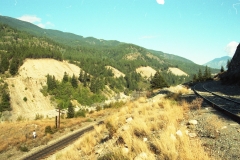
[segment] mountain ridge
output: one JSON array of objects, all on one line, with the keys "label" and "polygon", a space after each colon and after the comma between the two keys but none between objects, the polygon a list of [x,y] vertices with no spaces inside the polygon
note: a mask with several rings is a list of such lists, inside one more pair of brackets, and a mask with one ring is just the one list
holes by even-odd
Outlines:
[{"label": "mountain ridge", "polygon": [[227,61],[232,59],[231,58],[230,56],[224,56],[222,57],[216,58],[204,64],[205,65],[212,68],[221,69],[221,67],[224,67],[226,70]]},{"label": "mountain ridge", "polygon": [[[204,70],[204,66],[199,65],[185,58],[176,55],[165,53],[161,51],[155,51],[150,49],[146,49],[140,46],[135,45],[135,44],[120,42],[116,40],[109,40],[97,39],[93,37],[84,37],[73,33],[65,32],[60,31],[51,29],[43,29],[33,24],[9,17],[4,16],[0,16],[0,23],[6,24],[10,26],[17,29],[34,35],[34,36],[50,38],[52,40],[62,45],[62,55],[66,59],[83,59],[83,57],[98,59],[97,62],[102,61],[101,63],[107,59],[111,61],[109,65],[119,70],[125,74],[129,72],[127,65],[130,65],[133,70],[141,66],[145,66],[149,65],[156,70],[166,70],[170,67],[175,67],[180,69],[187,73],[188,75],[192,75],[198,71],[199,69]],[[134,59],[129,59],[127,58],[135,56]],[[124,65],[120,65],[120,63],[125,63]],[[216,72],[214,69],[211,71]]]},{"label": "mountain ridge", "polygon": [[[115,40],[111,40],[107,41],[106,40],[98,39],[91,37],[84,37],[80,35],[75,34],[75,33],[59,31],[60,30],[48,29],[44,29],[33,24],[29,22],[24,21],[17,19],[5,16],[0,16],[0,22],[7,24],[15,29],[17,25],[17,28],[18,30],[25,31],[36,36],[38,36],[42,37],[47,36],[59,43],[66,43],[67,41],[71,41],[73,43],[67,43],[69,45],[79,45],[83,43],[83,44],[87,45],[90,43],[86,41],[91,41],[96,43],[94,44],[100,44],[100,43],[108,45],[110,44],[117,45],[122,43],[120,42]],[[65,38],[60,38],[59,40],[59,37],[63,37]]]}]

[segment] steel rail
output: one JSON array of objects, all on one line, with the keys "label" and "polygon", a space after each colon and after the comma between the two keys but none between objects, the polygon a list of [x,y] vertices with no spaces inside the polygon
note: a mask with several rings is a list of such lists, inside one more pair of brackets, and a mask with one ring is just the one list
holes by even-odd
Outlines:
[{"label": "steel rail", "polygon": [[204,86],[207,84],[203,84],[205,85],[202,85],[203,89],[204,89],[210,93],[219,97],[230,101],[235,103],[240,104],[240,102],[234,100],[229,98],[224,97],[211,91]]},{"label": "steel rail", "polygon": [[[200,84],[196,84],[193,88],[194,93],[197,95],[201,97],[214,107],[216,109],[220,111],[231,118],[232,119],[238,123],[240,123],[240,116],[239,116],[236,114],[235,114],[228,110],[220,106],[220,105],[213,102],[208,98],[207,98],[202,94],[196,90],[196,86]],[[202,88],[209,93],[222,99],[224,99],[231,102],[239,104],[239,102],[237,102],[228,98],[224,97],[221,96],[213,93],[205,88],[204,87],[201,83]]]},{"label": "steel rail", "polygon": [[[28,156],[23,158],[22,160],[37,160],[45,158],[53,154],[59,150],[63,149],[65,147],[77,139],[85,133],[90,131],[94,129],[94,126],[92,125],[88,127],[73,134],[67,137],[66,137],[59,141],[38,151]],[[105,122],[101,121],[96,124],[98,125],[102,124]]]}]

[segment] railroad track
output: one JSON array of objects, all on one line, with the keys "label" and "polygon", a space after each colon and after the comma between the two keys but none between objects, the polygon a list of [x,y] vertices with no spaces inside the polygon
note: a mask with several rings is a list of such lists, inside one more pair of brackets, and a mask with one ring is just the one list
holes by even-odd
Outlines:
[{"label": "railroad track", "polygon": [[[47,158],[49,156],[62,149],[77,139],[82,135],[85,133],[90,131],[94,129],[94,126],[92,125],[88,127],[75,133],[74,134],[67,137],[51,145],[46,147],[41,150],[34,153],[28,156],[23,158],[22,160],[37,160]],[[101,121],[96,124],[98,125],[102,124],[105,122]]]},{"label": "railroad track", "polygon": [[194,92],[205,100],[213,106],[213,107],[227,115],[232,119],[239,123],[240,123],[240,102],[237,101],[226,97],[228,97],[227,95],[223,96],[215,93],[206,88],[206,83],[199,83],[195,85],[193,89]]}]

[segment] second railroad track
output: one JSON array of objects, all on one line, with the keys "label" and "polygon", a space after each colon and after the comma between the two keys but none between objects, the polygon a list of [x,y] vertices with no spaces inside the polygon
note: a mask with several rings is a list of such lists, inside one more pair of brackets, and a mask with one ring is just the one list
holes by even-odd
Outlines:
[{"label": "second railroad track", "polygon": [[206,83],[198,83],[193,87],[193,91],[209,103],[215,108],[219,110],[230,117],[232,119],[239,123],[240,123],[240,102],[226,97],[230,97],[227,95],[220,95],[215,93],[208,89]]}]

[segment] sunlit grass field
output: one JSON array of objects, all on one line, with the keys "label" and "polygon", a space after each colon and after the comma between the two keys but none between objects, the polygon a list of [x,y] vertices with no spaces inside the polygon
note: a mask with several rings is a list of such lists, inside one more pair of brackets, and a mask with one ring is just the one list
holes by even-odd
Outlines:
[{"label": "sunlit grass field", "polygon": [[170,98],[163,98],[156,96],[155,98],[149,99],[142,97],[136,101],[128,102],[122,107],[113,112],[105,121],[104,125],[95,126],[95,130],[88,133],[83,136],[65,151],[56,154],[55,158],[60,160],[71,159],[75,160],[80,159],[89,159],[108,160],[137,159],[139,158],[152,160],[156,159],[183,160],[193,160],[191,159],[205,160],[210,159],[206,152],[204,150],[199,139],[197,138],[190,138],[188,135],[188,130],[185,123],[188,119],[188,113],[192,108],[199,109],[200,104],[202,101],[198,100],[194,100],[194,103],[189,103],[185,101],[176,101],[178,95],[187,93],[186,89],[168,96]]}]

